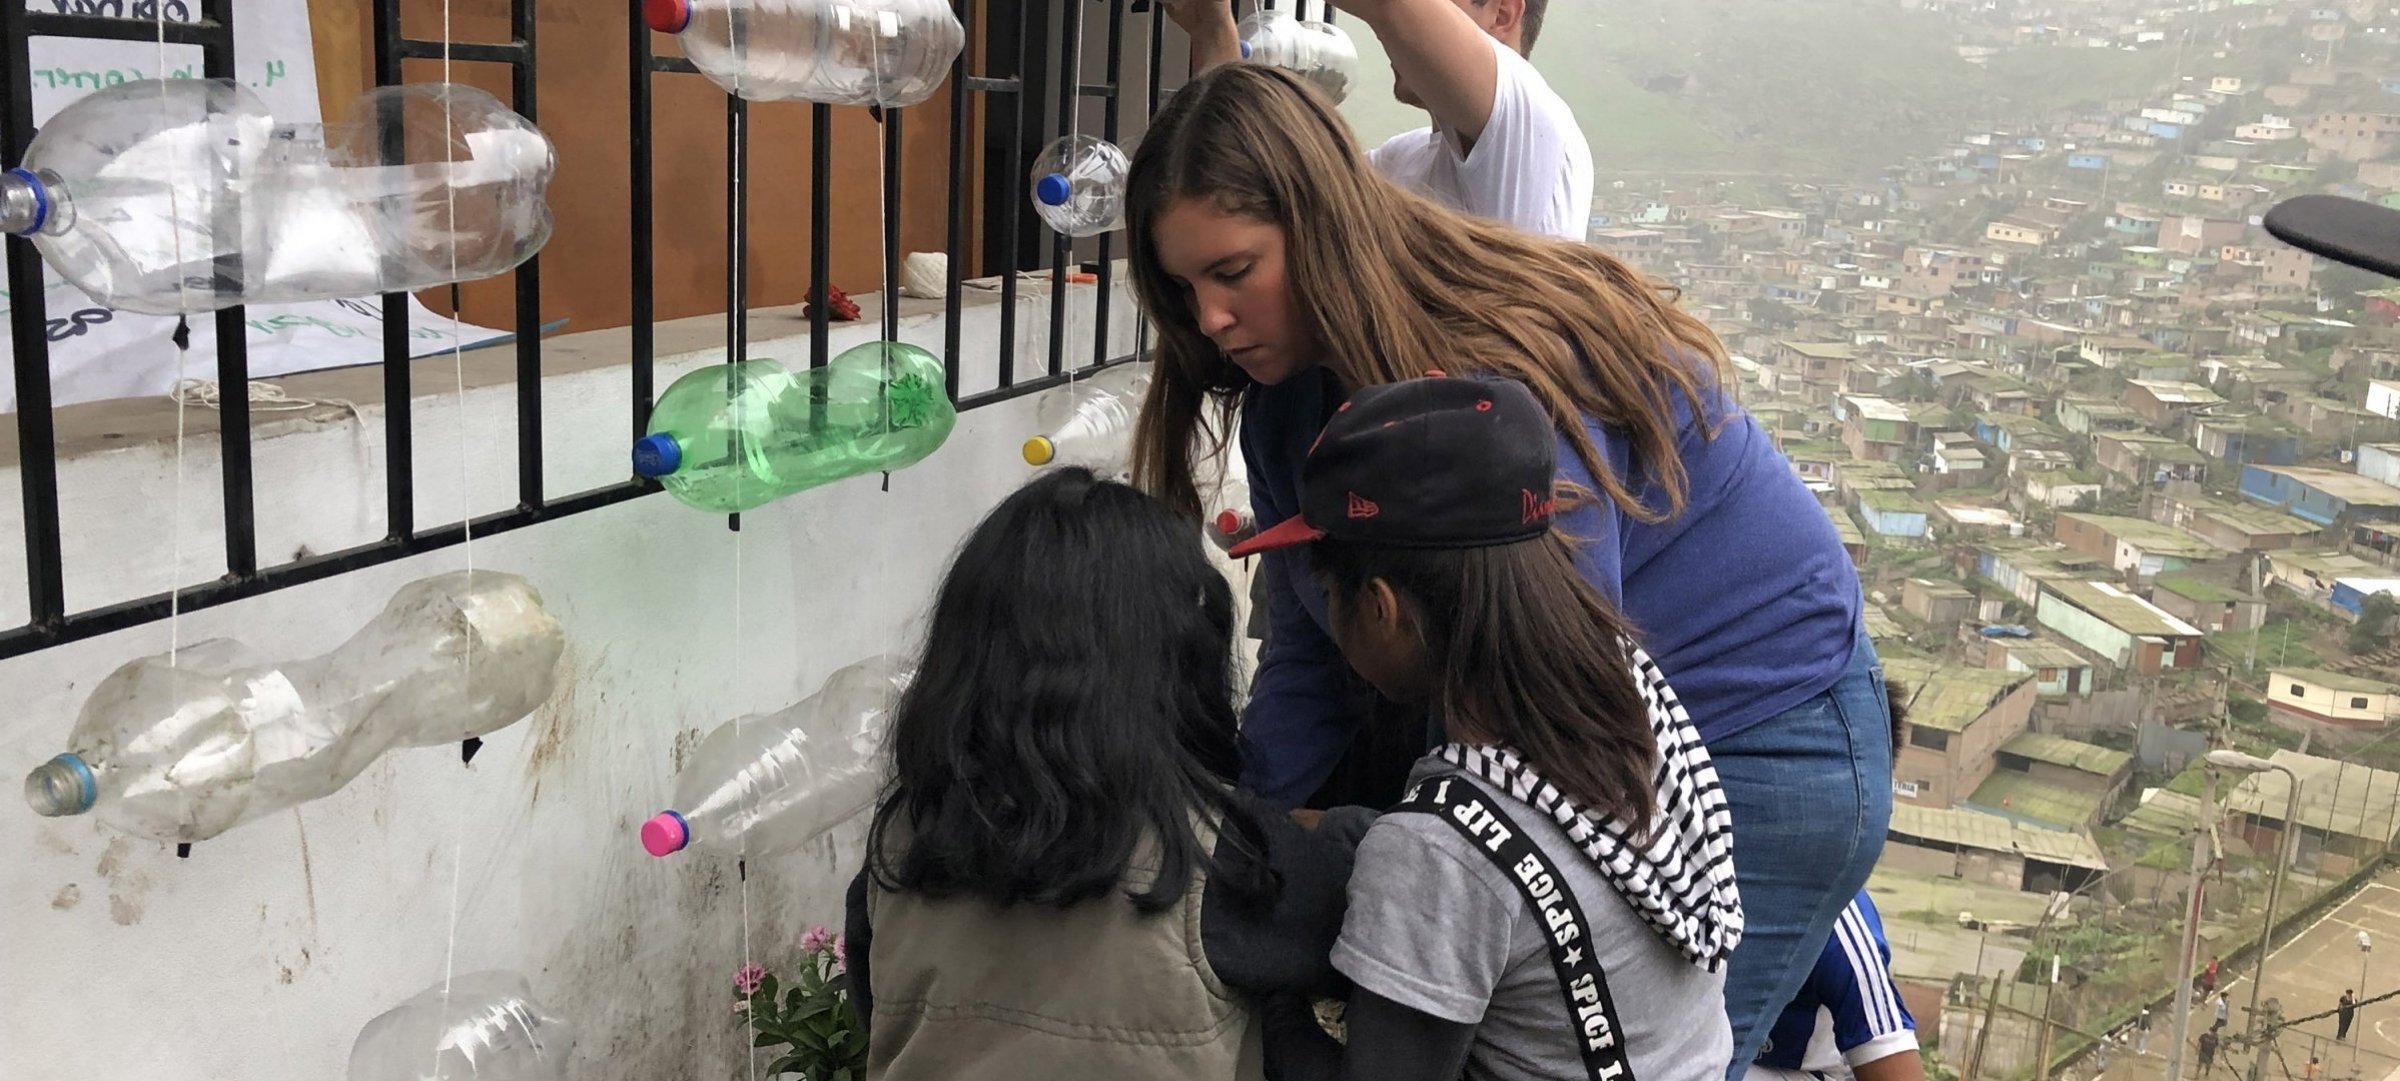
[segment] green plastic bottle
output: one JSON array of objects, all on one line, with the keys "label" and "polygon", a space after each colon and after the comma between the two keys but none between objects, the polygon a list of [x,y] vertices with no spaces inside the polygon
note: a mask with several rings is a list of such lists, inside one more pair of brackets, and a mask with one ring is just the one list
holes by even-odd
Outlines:
[{"label": "green plastic bottle", "polygon": [[720,514],[744,511],[799,491],[858,474],[896,470],[920,461],[939,448],[955,425],[956,411],[945,393],[945,372],[939,360],[923,349],[897,342],[874,342],[845,351],[826,367],[794,374],[773,360],[755,359],[701,369],[678,380],[657,400],[647,434],[633,445],[633,471],[658,481],[681,503]]}]

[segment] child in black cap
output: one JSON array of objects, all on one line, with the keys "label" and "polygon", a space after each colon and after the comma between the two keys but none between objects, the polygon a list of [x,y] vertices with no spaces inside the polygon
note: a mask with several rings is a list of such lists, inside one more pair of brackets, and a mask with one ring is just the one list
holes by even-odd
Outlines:
[{"label": "child in black cap", "polygon": [[1723,964],[1742,934],[1726,805],[1699,736],[1648,658],[1631,645],[1623,619],[1574,568],[1570,546],[1552,532],[1556,444],[1544,409],[1519,383],[1436,377],[1365,388],[1340,407],[1302,466],[1301,513],[1233,549],[1235,555],[1303,545],[1330,592],[1333,636],[1350,665],[1389,698],[1432,708],[1450,741],[1417,763],[1408,799],[1376,821],[1359,847],[1334,965],[1354,981],[1342,1075],[1391,1081],[1473,1078],[1710,1081],[1723,1077],[1733,1048],[1723,1006]]}]

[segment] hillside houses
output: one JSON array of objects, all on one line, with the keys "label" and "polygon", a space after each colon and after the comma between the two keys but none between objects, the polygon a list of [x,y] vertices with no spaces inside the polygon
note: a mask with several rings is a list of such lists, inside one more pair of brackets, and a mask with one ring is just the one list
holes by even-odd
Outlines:
[{"label": "hillside houses", "polygon": [[2206,632],[2170,614],[2144,598],[2106,581],[2045,581],[2037,605],[2037,620],[2062,638],[2082,646],[2115,670],[2153,677],[2165,671],[2199,666]]},{"label": "hillside houses", "polygon": [[[1998,130],[1958,132],[1952,145],[1863,177],[1783,181],[1639,178],[1601,195],[1593,241],[1684,289],[1682,303],[1724,336],[1742,400],[1819,500],[1868,586],[1863,621],[1916,708],[1895,773],[1894,861],[2011,884],[2062,882],[2104,866],[2089,838],[2130,803],[2122,750],[2065,740],[2051,725],[2125,737],[2132,712],[2182,726],[2213,708],[2211,636],[2250,636],[2291,618],[2294,598],[2348,619],[2378,590],[2400,591],[2400,296],[2352,295],[2356,279],[2268,236],[2257,218],[2278,201],[2311,190],[2400,200],[2400,146],[2355,72],[2331,81],[2222,72]],[[2303,706],[2348,711],[2354,685],[2329,668],[2280,716],[2298,725]],[[2161,48],[2131,12],[2090,29],[2092,41]],[[1995,57],[2007,44],[1985,37],[1961,43]],[[2072,6],[2023,21],[2073,22]]]}]

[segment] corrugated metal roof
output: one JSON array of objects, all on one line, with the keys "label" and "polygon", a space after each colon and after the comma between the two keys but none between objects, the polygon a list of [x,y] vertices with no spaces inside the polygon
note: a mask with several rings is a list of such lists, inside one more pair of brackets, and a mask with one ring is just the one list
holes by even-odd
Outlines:
[{"label": "corrugated metal roof", "polygon": [[2111,777],[2130,762],[2132,756],[2125,752],[2045,733],[2025,732],[2011,738],[1998,749],[2002,752],[2105,777]]},{"label": "corrugated metal roof", "polygon": [[1958,809],[1942,809],[1895,803],[1888,832],[1897,840],[1919,839],[1980,850],[2014,854],[2038,860],[2105,871],[2109,868],[2096,843],[2082,833],[2026,827],[1997,815]]},{"label": "corrugated metal roof", "polygon": [[[2302,782],[2297,817],[2305,827],[2333,834],[2372,839],[2384,844],[2400,833],[2400,773],[2277,749],[2269,760],[2294,772]],[[2282,773],[2270,771],[2246,776],[2227,800],[2228,810],[2281,821],[2285,813],[2290,784]]]},{"label": "corrugated metal roof", "polygon": [[2045,582],[2043,588],[2129,634],[2141,636],[2198,637],[2204,632],[2145,601],[2106,583],[2061,580]]},{"label": "corrugated metal roof", "polygon": [[1987,810],[2031,820],[2064,830],[2080,828],[2096,816],[2102,803],[2102,793],[2044,780],[2004,769],[1995,772],[1985,779],[1965,802]]},{"label": "corrugated metal roof", "polygon": [[2400,489],[2371,478],[2357,474],[2309,467],[2250,466],[2265,472],[2284,476],[2352,505],[2384,507],[2400,506]]},{"label": "corrugated metal roof", "polygon": [[1906,703],[1909,724],[1950,732],[1962,731],[2011,691],[2033,678],[2031,673],[1930,664],[1907,659],[1893,659],[1886,662],[1887,673],[1894,679],[1908,684],[1911,693]]}]

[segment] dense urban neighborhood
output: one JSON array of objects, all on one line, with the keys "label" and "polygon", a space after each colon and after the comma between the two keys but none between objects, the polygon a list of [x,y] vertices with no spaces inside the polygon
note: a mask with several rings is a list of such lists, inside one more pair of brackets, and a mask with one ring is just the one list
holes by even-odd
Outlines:
[{"label": "dense urban neighborhood", "polygon": [[[1964,1076],[2160,1076],[2196,831],[2204,827],[2202,928],[2194,953],[2248,970],[2269,918],[2281,944],[2332,916],[2345,948],[2308,967],[2275,954],[2259,1037],[2218,1060],[2280,1076],[2384,1076],[2400,1068],[2400,1047],[2373,1029],[2335,1051],[2328,1012],[2343,989],[2376,996],[2400,987],[2400,970],[2371,966],[2373,936],[2400,929],[2400,893],[2373,878],[2400,831],[2400,624],[2400,284],[2319,260],[2268,237],[2260,217],[2281,198],[2323,191],[2400,207],[2400,11],[2385,3],[1914,2],[1959,19],[1959,55],[1976,64],[2024,47],[2179,51],[2177,76],[2154,92],[1961,133],[1942,152],[1846,182],[1663,176],[1604,185],[1590,239],[1672,283],[1727,342],[1742,397],[1820,499],[1868,583],[1868,622],[1907,720],[1897,755],[1889,843],[1872,887],[1891,925],[1896,965],[1936,1068]],[[2210,749],[2246,752],[2255,771],[2203,770]],[[2264,911],[2285,845],[2293,846],[2279,914]]]}]

